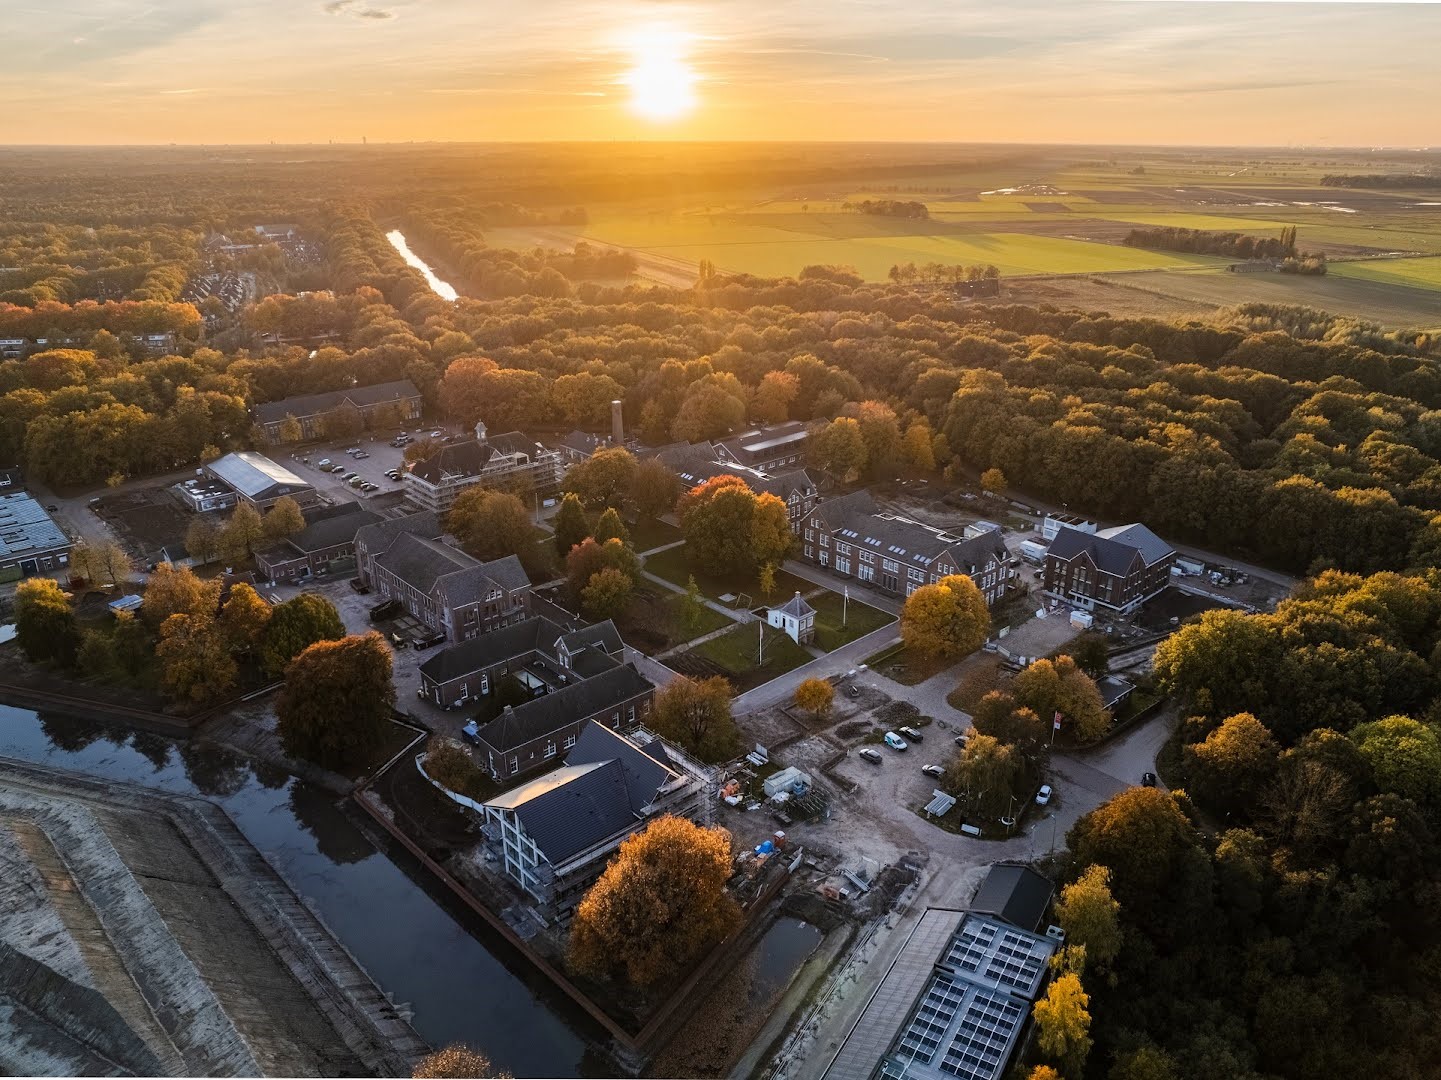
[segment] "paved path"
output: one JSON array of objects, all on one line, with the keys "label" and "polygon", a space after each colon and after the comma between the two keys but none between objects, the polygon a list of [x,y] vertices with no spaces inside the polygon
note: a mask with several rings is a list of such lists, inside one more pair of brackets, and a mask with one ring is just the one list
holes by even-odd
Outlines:
[{"label": "paved path", "polygon": [[782,566],[785,571],[829,590],[838,592],[843,587],[847,588],[851,598],[896,616],[900,614],[903,603],[900,599],[885,595],[852,579],[833,576],[813,565],[796,560],[786,560]]},{"label": "paved path", "polygon": [[[755,621],[756,617],[748,610],[727,607],[702,595],[701,598],[704,605],[712,610],[740,623],[746,623]],[[686,589],[662,577],[642,569],[642,576],[649,581],[677,594],[685,593]]]},{"label": "paved path", "polygon": [[825,655],[793,669],[733,699],[733,711],[741,713],[759,710],[790,699],[799,683],[808,678],[839,675],[858,666],[868,656],[898,641],[899,636],[893,623],[861,637]]}]

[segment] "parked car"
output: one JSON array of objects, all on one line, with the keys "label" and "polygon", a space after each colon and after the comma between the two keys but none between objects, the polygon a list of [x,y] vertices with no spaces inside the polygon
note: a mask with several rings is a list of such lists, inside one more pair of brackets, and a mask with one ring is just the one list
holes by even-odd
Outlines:
[{"label": "parked car", "polygon": [[45,510],[50,513],[58,512],[59,508],[57,504],[48,504],[45,506]]},{"label": "parked car", "polygon": [[906,751],[909,745],[896,732],[885,732],[884,739],[885,744],[894,750],[899,751]]},{"label": "parked car", "polygon": [[471,719],[462,727],[461,732],[466,739],[473,743],[479,744],[479,730],[478,721]]},{"label": "parked car", "polygon": [[1157,778],[1155,773],[1148,771],[1143,773],[1142,782],[1142,786],[1153,787],[1157,787]]},{"label": "parked car", "polygon": [[337,474],[344,473],[346,470],[344,466],[340,464],[336,464],[330,467],[329,472],[333,474]]},{"label": "parked car", "polygon": [[362,452],[359,446],[356,446],[347,449],[346,453],[352,455]]},{"label": "parked car", "polygon": [[373,482],[365,481],[360,484],[360,489],[365,492],[372,492],[378,490],[379,486]]},{"label": "parked car", "polygon": [[858,756],[871,764],[880,765],[883,760],[882,756],[875,748],[866,747],[858,750]]},{"label": "parked car", "polygon": [[944,769],[941,765],[935,764],[929,764],[922,767],[921,771],[926,775],[938,779],[944,775]]},{"label": "parked car", "polygon": [[360,488],[365,482],[361,476],[353,475],[345,482],[350,486],[354,488]]},{"label": "parked car", "polygon": [[444,433],[442,430],[437,429],[430,432],[428,437],[434,439],[441,438]]},{"label": "parked car", "polygon": [[403,612],[403,607],[398,599],[389,599],[371,607],[369,611],[369,616],[372,621],[378,622],[398,616]]},{"label": "parked car", "polygon": [[963,748],[968,744],[970,736],[965,734],[955,736],[954,741],[955,745]]},{"label": "parked car", "polygon": [[1040,806],[1048,805],[1054,791],[1050,785],[1042,785],[1039,789],[1035,797],[1035,803]]},{"label": "parked car", "polygon": [[332,465],[332,461],[328,458],[322,458],[317,464],[317,468],[324,470],[328,470]]},{"label": "parked car", "polygon": [[400,470],[396,469],[389,469],[384,475],[395,481],[399,481],[401,478]]},{"label": "parked car", "polygon": [[908,726],[903,726],[898,729],[900,734],[912,742],[919,743],[924,741],[922,734],[915,728]]},{"label": "parked car", "polygon": [[355,460],[366,459],[370,457],[369,453],[363,450],[358,452],[353,455]]},{"label": "parked car", "polygon": [[360,578],[354,578],[349,580],[349,585],[352,590],[360,595],[368,595],[371,591],[369,586]]}]

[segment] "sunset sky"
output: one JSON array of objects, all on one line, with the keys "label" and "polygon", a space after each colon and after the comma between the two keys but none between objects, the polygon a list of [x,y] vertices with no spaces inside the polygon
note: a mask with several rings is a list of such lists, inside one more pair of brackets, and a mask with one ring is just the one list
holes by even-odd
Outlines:
[{"label": "sunset sky", "polygon": [[1037,0],[983,4],[954,0],[535,0],[517,3],[438,0],[5,0],[5,58],[0,69],[0,143],[138,143],[590,139],[820,139],[1202,144],[1441,145],[1441,5]]}]

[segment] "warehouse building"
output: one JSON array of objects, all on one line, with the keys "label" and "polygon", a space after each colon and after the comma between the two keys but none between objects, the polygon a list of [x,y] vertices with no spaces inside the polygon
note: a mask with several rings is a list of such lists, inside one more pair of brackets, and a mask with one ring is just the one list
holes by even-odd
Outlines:
[{"label": "warehouse building", "polygon": [[24,492],[0,493],[0,581],[12,581],[21,577],[50,573],[68,566],[72,542],[37,501]]}]

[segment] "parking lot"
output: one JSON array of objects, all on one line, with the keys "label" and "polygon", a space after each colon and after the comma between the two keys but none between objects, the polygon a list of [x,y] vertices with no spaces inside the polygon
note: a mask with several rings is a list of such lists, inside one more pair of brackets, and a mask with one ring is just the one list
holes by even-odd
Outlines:
[{"label": "parking lot", "polygon": [[[404,469],[404,447],[390,446],[396,432],[365,433],[352,439],[329,441],[310,445],[283,454],[279,448],[272,449],[270,457],[290,468],[332,501],[359,500],[363,502],[403,488],[402,483],[385,476],[388,469]],[[353,472],[362,479],[378,485],[375,492],[366,493],[343,482],[343,476]],[[345,466],[341,473],[322,472],[318,463],[327,458],[332,464]],[[440,430],[442,437],[451,437],[455,434],[447,429],[432,428],[422,432],[410,432],[417,436]],[[357,459],[346,452],[351,449],[357,449],[367,454],[367,458]]]}]

